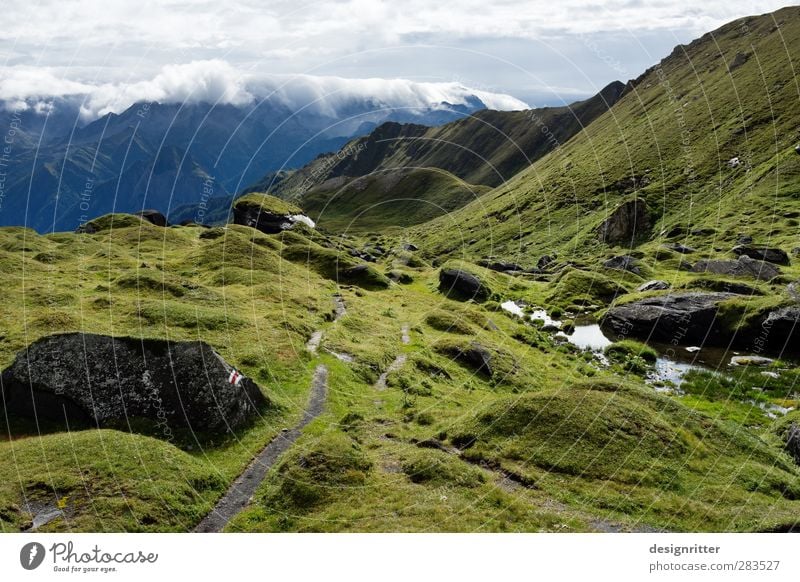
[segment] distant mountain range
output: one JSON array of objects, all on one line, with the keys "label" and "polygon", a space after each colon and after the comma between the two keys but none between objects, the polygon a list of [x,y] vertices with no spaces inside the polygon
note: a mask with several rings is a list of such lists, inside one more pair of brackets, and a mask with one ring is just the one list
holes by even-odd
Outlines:
[{"label": "distant mountain range", "polygon": [[471,116],[436,127],[388,122],[378,127],[367,136],[354,139],[337,152],[322,154],[300,170],[271,172],[246,190],[269,192],[274,195],[295,201],[324,226],[349,227],[357,215],[362,226],[374,225],[375,220],[365,220],[364,212],[379,212],[385,215],[383,222],[404,225],[420,223],[467,204],[488,190],[503,183],[579,133],[595,119],[608,111],[623,96],[625,84],[616,80],[589,99],[561,107],[548,107],[523,111],[478,111]]},{"label": "distant mountain range", "polygon": [[152,207],[175,219],[203,220],[204,213],[197,209],[228,204],[233,194],[271,171],[302,166],[323,152],[336,150],[356,135],[363,135],[386,120],[436,125],[459,119],[487,107],[478,95],[468,95],[457,104],[442,102],[402,107],[365,95],[339,97],[336,108],[310,107],[272,97],[246,105],[198,103],[136,103],[120,113],[108,113],[87,123],[82,121],[79,99],[72,97],[23,105],[0,101],[0,132],[9,138],[1,161],[4,181],[0,182],[0,226],[24,225],[42,232],[72,230],[87,220],[109,212],[133,212]]}]

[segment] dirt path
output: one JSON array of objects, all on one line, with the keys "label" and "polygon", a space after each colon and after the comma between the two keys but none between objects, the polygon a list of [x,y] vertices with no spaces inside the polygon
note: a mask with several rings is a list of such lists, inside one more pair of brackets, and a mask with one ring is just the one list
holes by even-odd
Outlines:
[{"label": "dirt path", "polygon": [[[253,495],[279,457],[297,440],[306,426],[323,412],[328,392],[328,368],[320,363],[315,370],[311,385],[309,401],[303,413],[302,419],[291,429],[285,430],[266,445],[245,470],[233,483],[211,511],[195,528],[194,532],[221,532],[231,519],[250,503]],[[334,305],[334,321],[338,320],[347,313],[343,298],[338,294],[333,297]],[[320,330],[313,333],[306,346],[309,352],[316,355],[324,333]]]},{"label": "dirt path", "polygon": [[327,394],[328,369],[321,364],[316,367],[312,382],[310,399],[301,420],[293,428],[278,435],[259,453],[247,468],[235,481],[213,509],[194,530],[198,532],[221,532],[232,518],[248,505],[254,493],[278,458],[300,437],[303,428],[323,412]]},{"label": "dirt path", "polygon": [[[407,361],[407,354],[399,354],[395,359],[379,377],[374,386],[376,390],[382,391],[386,389],[387,385],[387,379],[389,374],[401,368]],[[407,324],[402,327],[401,334],[401,340],[404,345],[408,345],[410,342],[409,327]]]}]

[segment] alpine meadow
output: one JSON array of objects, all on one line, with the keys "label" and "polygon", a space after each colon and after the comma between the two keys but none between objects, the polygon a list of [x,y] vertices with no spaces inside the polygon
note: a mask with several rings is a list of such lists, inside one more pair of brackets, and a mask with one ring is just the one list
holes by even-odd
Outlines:
[{"label": "alpine meadow", "polygon": [[647,62],[656,64],[562,102],[531,106],[511,90],[473,89],[460,82],[422,80],[375,79],[363,54],[364,79],[356,86],[334,76],[252,83],[211,98],[181,96],[171,102],[144,80],[116,100],[97,104],[112,84],[35,102],[0,77],[0,102],[6,146],[0,190],[0,366],[2,377],[0,448],[0,532],[797,532],[800,525],[800,6],[739,18]]}]

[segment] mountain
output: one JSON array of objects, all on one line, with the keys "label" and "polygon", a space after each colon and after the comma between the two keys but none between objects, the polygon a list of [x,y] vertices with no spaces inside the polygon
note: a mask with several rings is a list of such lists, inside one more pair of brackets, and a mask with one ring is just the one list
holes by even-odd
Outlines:
[{"label": "mountain", "polygon": [[[299,170],[270,173],[245,191],[268,191],[277,196],[298,200],[311,213],[319,212],[323,205],[329,211],[337,212],[338,202],[323,204],[325,196],[335,195],[346,199],[345,204],[355,209],[352,204],[363,185],[357,178],[378,174],[386,175],[380,180],[387,181],[391,171],[430,168],[441,170],[479,191],[485,186],[498,186],[581,131],[619,99],[626,85],[614,81],[590,99],[567,106],[508,112],[481,110],[468,117],[436,127],[388,122],[378,127],[367,136],[350,141],[338,152],[323,154]],[[394,179],[397,189],[385,188],[381,199],[424,197],[424,190],[407,188],[407,182]],[[457,205],[448,204],[443,212],[464,204],[476,196],[464,196]],[[374,196],[364,200],[368,206],[376,201]],[[403,215],[401,222],[408,225],[408,216]],[[392,217],[389,212],[384,222],[391,223]],[[436,200],[424,200],[435,205]]]},{"label": "mountain", "polygon": [[[527,264],[550,250],[562,251],[564,256],[595,258],[609,252],[635,249],[651,262],[662,243],[680,243],[707,253],[728,252],[742,234],[760,243],[791,249],[798,246],[798,218],[800,158],[795,149],[800,139],[797,122],[799,83],[786,72],[796,68],[796,49],[800,44],[800,7],[789,7],[770,14],[739,19],[686,45],[677,46],[671,54],[628,84],[620,101],[567,143],[484,196],[417,232],[431,256],[452,254],[472,256],[499,256]],[[615,246],[601,243],[597,229],[627,201],[641,200],[647,217],[634,235],[621,238]]]},{"label": "mountain", "polygon": [[217,204],[217,199],[229,202],[231,195],[267,172],[286,167],[300,167],[322,152],[335,150],[354,136],[366,133],[385,120],[437,124],[455,120],[486,106],[475,95],[460,104],[430,103],[426,106],[399,107],[376,98],[360,95],[337,100],[336,107],[313,107],[274,97],[244,105],[197,102],[177,103],[136,103],[119,113],[109,113],[85,124],[79,103],[72,99],[57,99],[46,104],[36,103],[17,111],[12,103],[0,103],[3,114],[3,128],[13,132],[13,145],[6,157],[4,196],[0,212],[0,225],[25,225],[43,232],[73,229],[86,220],[113,211],[130,212],[152,207],[177,220],[188,218],[171,212],[178,207],[191,205],[188,220],[197,218],[196,206]]}]

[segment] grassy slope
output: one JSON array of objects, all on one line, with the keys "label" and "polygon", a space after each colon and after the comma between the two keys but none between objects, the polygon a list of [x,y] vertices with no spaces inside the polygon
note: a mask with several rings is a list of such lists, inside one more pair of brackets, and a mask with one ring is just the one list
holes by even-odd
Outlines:
[{"label": "grassy slope", "polygon": [[164,442],[144,435],[92,430],[38,437],[35,425],[14,418],[1,443],[3,487],[0,491],[0,525],[3,530],[22,526],[27,518],[20,512],[25,499],[38,504],[63,498],[71,519],[53,524],[55,529],[106,530],[184,530],[192,526],[257,450],[304,406],[310,369],[302,348],[309,334],[329,316],[334,285],[301,267],[280,259],[280,243],[248,228],[234,226],[222,232],[219,238],[199,238],[209,232],[198,228],[159,228],[136,219],[138,226],[121,216],[116,222],[126,226],[91,235],[60,233],[43,237],[25,228],[0,230],[0,267],[5,277],[0,312],[0,366],[6,367],[27,344],[48,333],[79,331],[175,339],[203,339],[215,347],[228,361],[255,379],[282,407],[241,434],[224,437],[203,450],[189,442]]},{"label": "grassy slope", "polygon": [[389,224],[399,227],[405,227],[425,222],[463,206],[467,201],[475,199],[488,191],[488,187],[467,184],[446,171],[433,168],[407,168],[399,170],[381,171],[350,181],[343,185],[337,180],[331,180],[309,190],[299,201],[303,208],[322,227],[335,232],[378,230]]},{"label": "grassy slope", "polygon": [[[391,251],[377,268],[401,270],[413,282],[376,290],[340,285],[349,313],[338,322],[329,325],[333,284],[314,273],[336,274],[321,264],[328,239],[314,232],[312,244],[299,231],[270,237],[244,227],[206,230],[194,227],[162,229],[143,223],[90,235],[58,234],[42,237],[23,229],[2,230],[2,268],[7,280],[0,359],[5,366],[19,349],[42,334],[76,329],[171,338],[201,337],[216,347],[227,359],[255,379],[283,407],[245,431],[199,447],[179,438],[171,442],[160,435],[91,430],[39,435],[31,424],[13,417],[7,431],[14,439],[1,444],[0,525],[13,531],[25,525],[24,503],[62,503],[68,515],[45,526],[44,530],[190,530],[257,450],[298,415],[306,399],[313,362],[301,347],[313,329],[327,329],[319,353],[330,369],[330,397],[325,414],[315,421],[258,491],[256,503],[235,519],[231,530],[582,531],[609,528],[661,527],[669,529],[754,530],[793,523],[797,514],[798,474],[765,421],[748,431],[732,420],[720,425],[718,407],[699,413],[643,388],[643,378],[618,366],[604,371],[588,358],[499,310],[494,299],[481,304],[455,302],[438,292],[438,272],[402,250]],[[514,428],[520,439],[479,427],[482,411],[504,410],[524,402],[548,403],[555,397],[561,404],[530,433],[527,419]],[[531,283],[472,267],[477,274],[490,277],[493,297],[535,301],[548,291],[547,283]],[[477,342],[492,354],[492,376],[453,354],[453,349],[472,346]],[[546,464],[573,441],[586,444],[571,467]],[[638,444],[677,441],[682,444],[664,463]],[[373,386],[399,353],[407,355],[406,365],[388,375],[386,391]],[[612,456],[603,456],[610,434],[628,430],[627,410],[636,432],[615,442]],[[467,432],[481,439],[460,458],[453,448]],[[305,245],[315,261],[280,258]],[[397,250],[400,240],[386,237],[368,242]],[[603,392],[587,400],[586,381],[598,382]],[[415,446],[434,437],[445,451]],[[403,345],[399,338],[404,324],[410,329],[411,345]],[[338,360],[333,353],[353,355],[351,364]],[[587,432],[572,431],[583,422]]]},{"label": "grassy slope", "polygon": [[[753,235],[758,242],[792,248],[798,244],[797,214],[800,157],[793,151],[798,139],[795,114],[800,90],[794,71],[798,66],[791,49],[800,43],[800,8],[790,7],[769,15],[738,20],[685,46],[678,47],[662,63],[639,78],[621,101],[568,143],[503,185],[452,215],[428,225],[420,234],[430,255],[461,253],[474,256],[499,255],[527,264],[546,251],[556,249],[571,257],[595,257],[614,250],[598,242],[594,230],[619,203],[637,194],[645,199],[656,223],[644,251],[653,249],[672,228],[714,229],[713,234],[688,234],[675,240],[707,252],[728,251],[740,231]],[[730,71],[728,67],[739,52],[750,55],[745,63]],[[737,155],[744,164],[730,169],[726,162]]]}]

